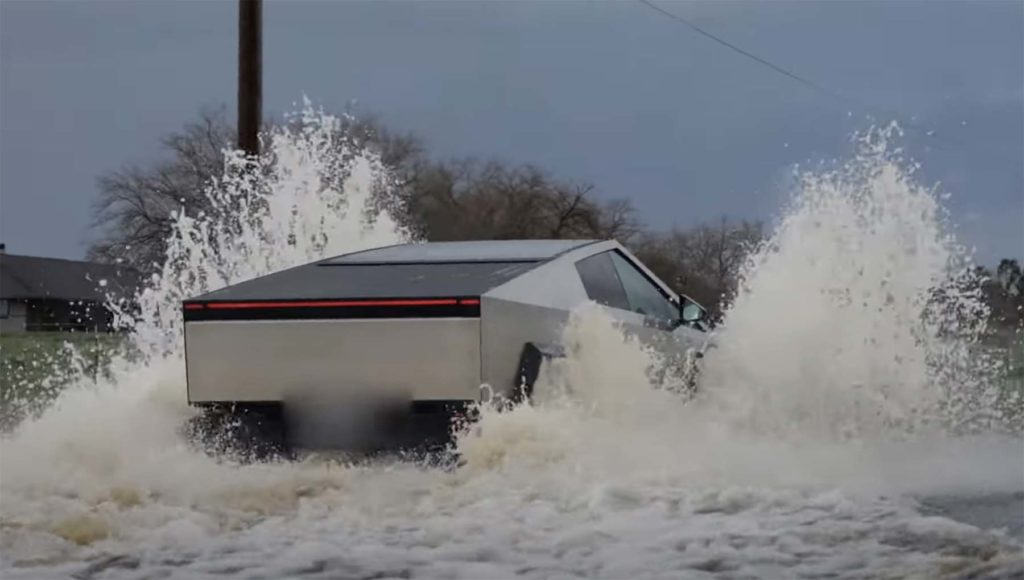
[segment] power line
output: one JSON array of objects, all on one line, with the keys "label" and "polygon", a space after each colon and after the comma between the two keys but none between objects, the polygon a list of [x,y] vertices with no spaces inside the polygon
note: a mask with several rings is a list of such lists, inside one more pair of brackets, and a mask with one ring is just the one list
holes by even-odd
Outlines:
[{"label": "power line", "polygon": [[[845,95],[839,92],[823,86],[794,72],[754,54],[702,28],[688,19],[666,10],[648,0],[636,0],[641,4],[685,26],[691,30],[741,55],[813,90],[848,105],[854,106],[867,111],[874,111],[896,119],[901,119],[899,123],[901,127],[917,130],[926,136],[930,136],[934,133],[913,120],[905,117],[896,111]],[[933,141],[928,145],[941,149],[945,149],[941,142]]]},{"label": "power line", "polygon": [[668,11],[647,0],[637,0],[638,2],[657,12],[682,24],[697,33],[721,45],[782,75],[808,87],[816,91],[845,102],[860,105],[848,97],[825,87],[772,62],[758,56],[704,29],[687,19],[674,13]]}]

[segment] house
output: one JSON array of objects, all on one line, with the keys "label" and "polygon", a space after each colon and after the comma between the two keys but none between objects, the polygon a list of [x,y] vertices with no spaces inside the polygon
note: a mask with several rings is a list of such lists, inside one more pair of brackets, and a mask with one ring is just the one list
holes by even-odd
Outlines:
[{"label": "house", "polygon": [[141,277],[132,269],[113,264],[7,254],[0,243],[0,333],[6,334],[30,331],[73,331],[108,332],[112,330],[113,314],[105,305],[108,296],[118,299],[133,298]]}]

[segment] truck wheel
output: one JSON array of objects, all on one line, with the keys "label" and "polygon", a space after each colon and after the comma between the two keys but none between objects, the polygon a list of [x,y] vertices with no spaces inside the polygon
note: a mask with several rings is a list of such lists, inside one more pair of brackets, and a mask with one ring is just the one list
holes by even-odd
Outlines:
[{"label": "truck wheel", "polygon": [[535,384],[545,362],[557,358],[565,358],[564,350],[556,346],[539,344],[530,342],[525,344],[520,357],[516,384],[508,400],[513,407],[532,400]]},{"label": "truck wheel", "polygon": [[191,440],[209,454],[243,462],[257,462],[288,458],[290,455],[285,434],[285,425],[282,405],[278,403],[239,403],[235,404],[216,404],[204,406],[200,414],[192,419],[186,429]]}]

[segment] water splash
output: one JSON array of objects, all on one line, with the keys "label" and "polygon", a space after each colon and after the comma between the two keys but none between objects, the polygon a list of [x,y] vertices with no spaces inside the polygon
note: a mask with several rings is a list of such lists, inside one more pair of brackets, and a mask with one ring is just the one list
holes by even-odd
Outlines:
[{"label": "water splash", "polygon": [[[95,512],[107,510],[113,496],[129,495],[147,503],[156,496],[180,507],[217,494],[230,495],[223,486],[236,487],[240,472],[194,450],[182,436],[182,425],[194,412],[186,406],[180,300],[217,288],[327,256],[406,241],[406,234],[374,201],[392,185],[374,152],[355,147],[341,120],[314,108],[308,101],[304,109],[285,125],[263,136],[264,155],[250,158],[238,152],[227,152],[223,174],[204,190],[210,209],[194,217],[182,210],[175,213],[165,261],[130,310],[112,303],[117,324],[128,330],[129,349],[112,360],[105,377],[87,376],[73,369],[71,381],[42,415],[23,421],[12,433],[0,438],[0,470],[4,491],[0,521],[5,529],[11,525],[47,530],[63,537],[68,530],[96,540],[110,535],[86,524],[95,520]],[[282,468],[256,468],[244,472],[251,485],[277,485],[282,480],[302,488],[304,478]],[[164,504],[156,503],[154,512],[162,512]]]},{"label": "water splash", "polygon": [[[307,100],[303,109],[286,124],[262,136],[265,154],[251,158],[238,151],[226,152],[223,174],[208,185],[204,193],[209,209],[193,217],[182,208],[174,213],[165,261],[130,309],[115,300],[109,304],[115,315],[115,324],[128,331],[128,348],[111,361],[104,378],[84,373],[80,357],[74,357],[60,377],[64,390],[40,420],[23,422],[13,436],[4,440],[5,456],[16,456],[19,445],[35,450],[41,441],[51,441],[58,455],[72,447],[112,456],[99,462],[133,461],[138,439],[130,434],[131,428],[152,433],[156,425],[166,447],[181,445],[176,426],[191,413],[184,401],[184,358],[181,300],[247,279],[341,253],[407,241],[407,235],[384,211],[376,211],[375,199],[392,185],[376,154],[356,146],[341,120],[316,108]],[[130,412],[130,404],[159,401],[164,405],[162,414],[150,405]],[[89,429],[90,424],[110,424],[102,429]],[[5,472],[20,471],[22,467],[6,466]],[[54,437],[68,438],[62,445]]]},{"label": "water splash", "polygon": [[408,236],[385,214],[373,213],[375,192],[390,185],[373,154],[353,148],[335,119],[307,105],[292,124],[264,137],[267,154],[257,159],[229,154],[224,173],[206,192],[213,208],[203,216],[177,215],[166,262],[140,299],[139,313],[121,313],[132,332],[135,356],[115,360],[109,379],[68,389],[49,410],[0,441],[0,568],[34,577],[182,568],[184,576],[216,573],[361,576],[596,576],[721,574],[776,577],[849,571],[848,553],[857,553],[864,576],[934,576],[946,570],[1011,569],[1020,545],[1004,536],[918,514],[912,501],[886,499],[902,493],[1020,491],[1020,440],[947,436],[950,426],[991,424],[988,380],[994,368],[973,350],[984,319],[966,257],[949,234],[937,192],[915,184],[913,171],[885,144],[892,132],[869,133],[859,156],[834,171],[804,174],[791,209],[769,242],[750,257],[743,286],[707,363],[702,395],[689,403],[648,383],[646,369],[659,362],[594,307],[579,311],[565,330],[568,358],[549,369],[536,389],[536,404],[501,413],[491,409],[457,443],[465,464],[451,473],[404,464],[343,465],[315,456],[303,462],[240,466],[192,450],[179,432],[187,416],[179,307],[181,298],[321,257],[404,240]]},{"label": "water splash", "polygon": [[833,170],[801,173],[792,204],[770,238],[752,252],[743,270],[743,283],[705,360],[699,395],[688,403],[648,383],[645,370],[660,363],[658,357],[624,334],[596,308],[578,311],[564,333],[569,357],[554,364],[535,389],[538,404],[507,413],[485,408],[480,423],[458,442],[470,470],[500,470],[514,480],[524,471],[534,477],[538,464],[565,479],[615,481],[625,473],[661,477],[683,485],[830,486],[881,492],[962,493],[966,490],[1019,490],[1022,484],[1021,440],[993,434],[1019,431],[1021,400],[1002,396],[1000,360],[980,346],[989,316],[969,254],[955,241],[938,191],[916,182],[916,168],[889,144],[899,133],[892,127],[858,135],[858,155]]},{"label": "water splash", "polygon": [[119,324],[131,331],[134,344],[147,356],[181,355],[182,320],[179,306],[183,299],[268,273],[342,253],[408,241],[408,234],[393,221],[388,213],[377,209],[376,198],[393,185],[378,156],[358,146],[340,119],[315,108],[307,99],[303,110],[262,137],[265,154],[251,158],[238,151],[227,151],[224,172],[204,191],[211,209],[192,218],[183,210],[176,212],[165,261],[149,287],[140,293],[138,312],[120,311]]},{"label": "water splash", "polygon": [[889,144],[899,133],[894,126],[857,136],[859,155],[835,170],[800,174],[794,203],[769,240],[749,257],[742,275],[743,284],[726,317],[726,327],[708,359],[704,397],[739,428],[778,434],[782,430],[799,437],[871,437],[931,428],[992,428],[1004,423],[1007,409],[997,408],[1000,361],[976,345],[985,333],[989,313],[969,255],[955,240],[937,191],[915,181],[916,168]]}]

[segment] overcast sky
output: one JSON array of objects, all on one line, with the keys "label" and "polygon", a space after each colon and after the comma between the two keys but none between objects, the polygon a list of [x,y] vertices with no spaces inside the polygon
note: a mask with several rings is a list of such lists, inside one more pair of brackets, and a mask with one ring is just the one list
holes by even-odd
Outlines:
[{"label": "overcast sky", "polygon": [[[922,163],[924,178],[953,194],[950,204],[964,240],[977,246],[983,261],[1024,253],[1024,1],[991,2],[655,2],[765,59],[778,63],[849,99],[845,101],[821,94],[714,43],[637,2],[268,2],[264,11],[264,112],[280,117],[305,95],[328,108],[341,110],[352,101],[393,128],[418,134],[437,157],[471,156],[537,164],[558,176],[594,183],[604,197],[630,197],[647,223],[660,228],[729,216],[771,219],[786,199],[786,178],[794,165],[848,154],[848,135],[876,120],[912,119],[905,146]],[[80,258],[95,233],[89,228],[98,175],[130,163],[146,163],[160,157],[159,138],[194,118],[202,107],[225,105],[234,111],[237,8],[235,1],[0,1],[0,6],[0,237],[12,253]]]}]

